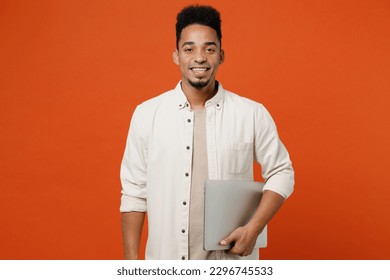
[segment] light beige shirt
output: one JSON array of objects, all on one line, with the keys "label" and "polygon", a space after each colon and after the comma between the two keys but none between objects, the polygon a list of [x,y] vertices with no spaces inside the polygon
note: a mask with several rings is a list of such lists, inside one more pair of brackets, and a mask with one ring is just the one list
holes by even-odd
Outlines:
[{"label": "light beige shirt", "polygon": [[[120,212],[148,211],[148,237],[146,252],[146,259],[188,259],[189,249],[189,210],[192,170],[193,129],[194,113],[191,109],[179,83],[175,89],[144,102],[136,108],[133,115],[121,168],[122,193]],[[205,103],[206,111],[207,160],[209,180],[253,180],[253,161],[260,163],[262,168],[262,175],[266,182],[263,190],[272,190],[286,198],[293,192],[294,180],[294,173],[288,153],[278,136],[275,124],[263,105],[225,90],[220,83],[217,94]],[[258,254],[256,249],[252,258]]]}]

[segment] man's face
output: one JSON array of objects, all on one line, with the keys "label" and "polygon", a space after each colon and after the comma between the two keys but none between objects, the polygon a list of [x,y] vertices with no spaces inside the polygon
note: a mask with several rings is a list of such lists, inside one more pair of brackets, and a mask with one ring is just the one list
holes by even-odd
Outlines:
[{"label": "man's face", "polygon": [[206,87],[211,84],[214,84],[216,74],[219,66],[223,61],[224,54],[220,47],[220,43],[218,39],[216,31],[210,27],[202,25],[194,24],[186,27],[182,30],[180,39],[178,43],[178,49],[174,51],[173,58],[175,63],[180,66],[183,81],[196,88],[199,89]]}]

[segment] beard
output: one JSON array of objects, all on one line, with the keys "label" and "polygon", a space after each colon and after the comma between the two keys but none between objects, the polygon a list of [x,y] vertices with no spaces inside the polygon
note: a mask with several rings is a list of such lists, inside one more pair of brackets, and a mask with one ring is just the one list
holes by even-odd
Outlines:
[{"label": "beard", "polygon": [[195,88],[200,89],[205,87],[210,83],[210,79],[209,79],[205,81],[197,80],[199,81],[191,81],[189,78],[188,80],[189,84]]}]

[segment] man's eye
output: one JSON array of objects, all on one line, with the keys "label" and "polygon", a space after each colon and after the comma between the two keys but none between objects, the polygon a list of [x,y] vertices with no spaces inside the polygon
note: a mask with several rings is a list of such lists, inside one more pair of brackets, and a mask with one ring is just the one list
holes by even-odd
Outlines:
[{"label": "man's eye", "polygon": [[191,52],[193,50],[191,48],[188,48],[184,49],[184,52]]},{"label": "man's eye", "polygon": [[211,48],[208,48],[207,51],[210,52],[215,52],[215,49]]}]

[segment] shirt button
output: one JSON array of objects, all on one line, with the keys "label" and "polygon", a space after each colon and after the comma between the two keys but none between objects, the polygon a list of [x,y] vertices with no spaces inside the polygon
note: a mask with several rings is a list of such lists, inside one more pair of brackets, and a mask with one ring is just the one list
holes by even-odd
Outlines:
[{"label": "shirt button", "polygon": [[186,230],[182,229],[182,233],[185,233],[185,231]]},{"label": "shirt button", "polygon": [[221,105],[217,104],[215,105],[218,107]]},{"label": "shirt button", "polygon": [[185,173],[185,176],[188,177],[189,175],[189,173]]},{"label": "shirt button", "polygon": [[185,260],[185,256],[182,256],[182,260]]},{"label": "shirt button", "polygon": [[191,119],[189,119],[186,121],[190,123],[191,121]]},{"label": "shirt button", "polygon": [[183,203],[183,205],[186,205],[187,204],[185,200]]},{"label": "shirt button", "polygon": [[186,149],[189,150],[190,148],[190,146],[187,146]]}]

